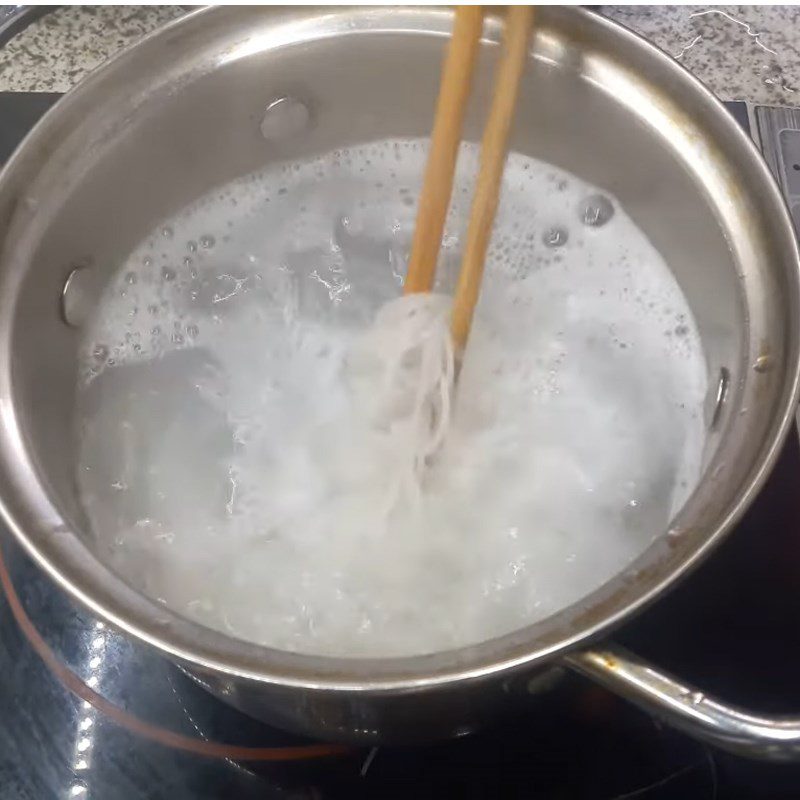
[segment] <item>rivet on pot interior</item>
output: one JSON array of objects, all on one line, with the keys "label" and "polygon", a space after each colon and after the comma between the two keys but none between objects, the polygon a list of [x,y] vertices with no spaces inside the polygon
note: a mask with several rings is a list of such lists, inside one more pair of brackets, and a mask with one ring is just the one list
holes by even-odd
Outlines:
[{"label": "rivet on pot interior", "polygon": [[283,96],[275,99],[268,104],[260,125],[260,132],[267,141],[280,141],[301,133],[308,125],[310,118],[309,108],[303,103],[295,98],[288,96]]},{"label": "rivet on pot interior", "polygon": [[722,412],[724,403],[726,399],[730,382],[730,371],[725,367],[721,367],[719,373],[715,391],[712,400],[712,406],[708,426],[709,430],[714,430],[718,426]]},{"label": "rivet on pot interior", "polygon": [[753,365],[754,370],[759,373],[764,373],[769,371],[773,365],[773,360],[771,356],[767,354],[765,354],[758,357]]},{"label": "rivet on pot interior", "polygon": [[77,266],[71,270],[63,286],[61,294],[61,315],[64,322],[71,327],[79,327],[86,319],[93,305],[93,296],[90,290],[92,277],[90,268],[83,266]]}]

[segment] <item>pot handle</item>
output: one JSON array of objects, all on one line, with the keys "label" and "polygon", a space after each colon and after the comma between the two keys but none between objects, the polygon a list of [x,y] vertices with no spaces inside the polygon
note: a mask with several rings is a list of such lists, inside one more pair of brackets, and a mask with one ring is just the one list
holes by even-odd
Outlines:
[{"label": "pot handle", "polygon": [[655,714],[672,726],[721,749],[749,758],[777,761],[788,761],[800,758],[800,717],[762,716],[734,706],[730,706],[681,681],[616,645],[608,644],[600,648],[581,651],[565,657],[564,662],[575,671],[595,681],[644,710]]}]

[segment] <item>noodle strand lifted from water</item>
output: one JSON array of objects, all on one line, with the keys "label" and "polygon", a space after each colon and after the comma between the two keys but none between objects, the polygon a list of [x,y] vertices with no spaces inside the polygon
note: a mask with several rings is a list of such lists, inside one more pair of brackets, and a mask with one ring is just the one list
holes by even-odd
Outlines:
[{"label": "noodle strand lifted from water", "polygon": [[367,415],[372,426],[387,438],[386,444],[397,452],[396,473],[389,480],[384,512],[388,515],[402,502],[417,507],[420,501],[425,467],[435,455],[444,440],[450,420],[454,382],[454,351],[448,323],[450,302],[446,296],[426,293],[407,295],[391,301],[378,310],[373,325],[356,342],[347,361],[347,377],[356,403]]}]

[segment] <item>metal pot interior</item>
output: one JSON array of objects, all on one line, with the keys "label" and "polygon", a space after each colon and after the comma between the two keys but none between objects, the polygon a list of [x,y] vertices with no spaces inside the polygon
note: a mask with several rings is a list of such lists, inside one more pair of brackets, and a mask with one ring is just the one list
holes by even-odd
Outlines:
[{"label": "metal pot interior", "polygon": [[[600,632],[655,594],[698,558],[741,512],[762,479],[786,426],[795,391],[798,356],[798,270],[794,236],[780,197],[755,150],[710,94],[668,58],[620,27],[577,9],[547,7],[540,10],[531,61],[524,79],[511,147],[561,167],[613,193],[664,256],[690,302],[704,342],[712,394],[724,369],[729,377],[725,397],[709,436],[704,480],[672,525],[682,535],[660,538],[626,573],[579,604],[538,625],[462,651],[388,662],[347,662],[282,654],[236,641],[178,618],[135,593],[93,558],[84,536],[85,522],[75,490],[73,417],[78,331],[64,324],[58,309],[64,281],[75,266],[90,266],[96,293],[139,241],[163,219],[214,187],[277,160],[294,158],[383,137],[426,135],[430,130],[443,48],[450,25],[450,12],[407,8],[342,10],[217,8],[191,15],[136,46],[84,82],[52,111],[23,145],[0,179],[0,227],[3,243],[0,277],[0,396],[2,400],[0,479],[3,509],[15,532],[46,569],[74,594],[113,622],[190,663],[262,679],[348,686],[374,681],[401,686],[407,680],[442,681],[536,661]],[[268,143],[258,129],[265,107],[278,96],[301,98],[311,112],[311,124],[301,136]],[[500,27],[490,19],[466,137],[476,141],[489,92]],[[710,426],[716,403],[713,396],[705,413]]]}]

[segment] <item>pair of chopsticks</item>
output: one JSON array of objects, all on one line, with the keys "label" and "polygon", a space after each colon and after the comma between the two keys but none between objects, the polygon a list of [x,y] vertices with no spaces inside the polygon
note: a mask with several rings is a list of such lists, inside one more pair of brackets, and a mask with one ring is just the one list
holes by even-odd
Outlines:
[{"label": "pair of chopsticks", "polygon": [[[404,293],[431,292],[452,189],[461,134],[483,27],[483,9],[479,6],[460,6],[456,8],[453,34],[444,64],[429,153],[418,210]],[[456,352],[460,354],[466,345],[483,274],[484,261],[491,235],[506,157],[507,143],[518,95],[520,81],[526,60],[534,10],[532,6],[510,6],[506,13],[503,56],[496,75],[492,101],[481,145],[479,173],[470,213],[458,281],[455,292],[451,320],[451,331]]]}]

